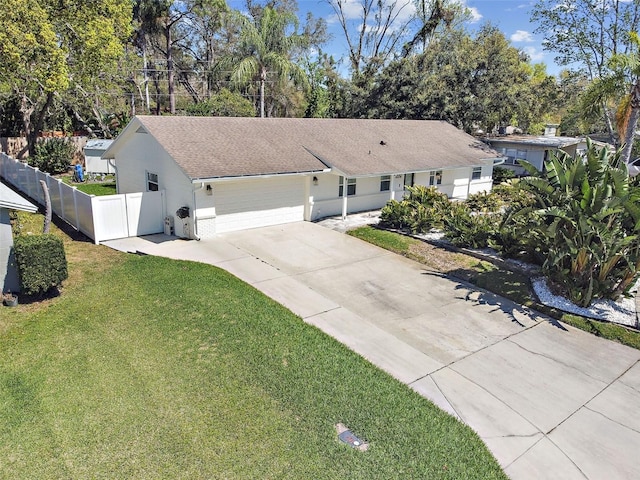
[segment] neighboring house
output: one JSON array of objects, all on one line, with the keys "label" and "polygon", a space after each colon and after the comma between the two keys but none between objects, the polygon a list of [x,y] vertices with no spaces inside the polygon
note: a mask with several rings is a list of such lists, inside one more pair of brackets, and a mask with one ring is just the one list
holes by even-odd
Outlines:
[{"label": "neighboring house", "polygon": [[88,140],[83,150],[85,158],[85,169],[87,173],[110,174],[115,173],[115,168],[109,160],[101,158],[102,156],[107,149],[113,142],[113,140],[101,139],[93,139]]},{"label": "neighboring house", "polygon": [[551,152],[562,150],[573,156],[580,153],[586,146],[585,140],[580,138],[545,135],[541,136],[519,135],[503,135],[505,136],[489,137],[484,140],[505,158],[504,163],[500,166],[513,170],[518,176],[526,173],[517,160],[525,160],[535,166],[538,170],[542,171],[544,167],[544,162],[548,159]]},{"label": "neighboring house", "polygon": [[443,121],[342,119],[325,119],[139,116],[134,118],[104,154],[103,159],[114,159],[118,193],[164,190],[165,226],[175,221],[175,235],[187,238],[208,238],[224,232],[319,218],[381,208],[391,199],[402,199],[406,185],[433,185],[453,199],[464,199],[471,193],[490,190],[494,160],[500,156],[484,143]]},{"label": "neighboring house", "polygon": [[0,285],[3,293],[12,292],[20,292],[20,287],[19,278],[15,260],[13,245],[13,238],[9,215],[9,210],[18,210],[27,211],[32,213],[38,211],[36,206],[12,190],[6,185],[0,182]]}]

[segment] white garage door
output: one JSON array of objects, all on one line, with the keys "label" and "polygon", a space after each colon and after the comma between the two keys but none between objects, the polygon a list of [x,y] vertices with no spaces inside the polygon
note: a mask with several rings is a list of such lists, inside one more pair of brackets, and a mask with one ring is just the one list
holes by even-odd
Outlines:
[{"label": "white garage door", "polygon": [[304,177],[292,176],[286,177],[218,183],[214,187],[214,200],[216,207],[216,217],[215,228],[217,233],[227,232],[259,227],[300,221],[304,220],[305,182]]}]

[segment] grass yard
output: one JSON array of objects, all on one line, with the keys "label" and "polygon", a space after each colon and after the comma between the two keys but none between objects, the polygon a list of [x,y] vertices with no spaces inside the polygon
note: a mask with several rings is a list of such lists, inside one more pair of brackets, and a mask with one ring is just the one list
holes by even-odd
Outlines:
[{"label": "grass yard", "polygon": [[116,182],[109,182],[107,183],[87,183],[77,184],[78,190],[90,195],[100,196],[107,195],[114,195],[117,193],[116,186]]},{"label": "grass yard", "polygon": [[613,340],[640,350],[640,332],[610,323],[597,321],[559,311],[538,303],[530,288],[529,278],[525,275],[500,268],[492,263],[461,253],[449,251],[411,237],[369,226],[365,226],[349,231],[351,235],[419,262],[435,270],[471,283],[523,305],[533,308],[552,317],[603,338]]},{"label": "grass yard", "polygon": [[117,193],[116,183],[113,175],[109,174],[103,176],[104,181],[89,181],[87,176],[87,181],[84,183],[77,183],[73,182],[73,176],[69,174],[65,174],[59,178],[65,183],[77,187],[78,190],[90,195],[100,196],[107,195],[113,195]]},{"label": "grass yard", "polygon": [[[125,255],[88,242],[73,241],[57,230],[64,237],[71,275],[58,298],[0,310],[0,478],[193,478],[390,479],[394,478],[505,479],[505,475],[475,433],[400,383],[235,277],[211,266],[146,256]],[[338,441],[334,425],[340,422],[371,443],[368,452],[359,452]]]}]

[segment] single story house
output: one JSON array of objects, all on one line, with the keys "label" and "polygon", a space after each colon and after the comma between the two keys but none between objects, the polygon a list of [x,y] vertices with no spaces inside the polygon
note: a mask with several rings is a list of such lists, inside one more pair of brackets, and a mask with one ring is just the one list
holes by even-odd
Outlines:
[{"label": "single story house", "polygon": [[2,293],[6,293],[10,292],[15,293],[20,291],[20,283],[14,254],[12,230],[10,222],[9,210],[19,210],[33,213],[37,211],[38,207],[27,200],[0,181],[0,284],[2,288]]},{"label": "single story house", "polygon": [[109,160],[101,158],[102,156],[107,149],[113,142],[113,140],[103,139],[89,139],[83,149],[85,160],[85,169],[87,173],[110,174],[115,173],[115,168]]},{"label": "single story house", "polygon": [[391,199],[402,199],[406,185],[433,185],[453,199],[465,199],[469,194],[491,190],[493,164],[501,156],[483,142],[442,121],[347,119],[196,117],[181,116],[136,116],[104,153],[103,158],[115,162],[118,194],[164,190],[165,225],[175,224],[175,234],[185,238],[209,238],[224,232],[304,220],[311,221],[324,217],[382,208]]},{"label": "single story house", "polygon": [[[526,173],[517,160],[525,160],[541,171],[544,169],[544,162],[548,160],[551,153],[562,150],[572,156],[581,155],[587,150],[587,142],[586,138],[556,136],[557,125],[551,124],[546,126],[544,135],[539,136],[531,135],[522,135],[508,134],[484,138],[485,142],[505,158],[504,163],[500,166],[513,170],[518,176]],[[609,148],[612,146],[604,142],[599,142],[592,139],[594,144]]]},{"label": "single story house", "polygon": [[542,172],[544,166],[544,162],[548,159],[551,152],[561,150],[566,152],[573,157],[586,148],[586,140],[581,138],[546,135],[541,136],[523,135],[503,135],[501,136],[485,138],[486,143],[506,159],[501,166],[512,170],[518,175],[525,174],[525,170],[520,166],[518,160],[524,160],[530,163]]}]

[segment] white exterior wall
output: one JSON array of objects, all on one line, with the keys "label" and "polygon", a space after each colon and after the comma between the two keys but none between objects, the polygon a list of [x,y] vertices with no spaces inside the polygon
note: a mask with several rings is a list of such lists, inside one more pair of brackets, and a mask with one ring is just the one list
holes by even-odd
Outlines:
[{"label": "white exterior wall", "polygon": [[85,152],[85,169],[87,173],[99,173],[112,174],[116,172],[110,160],[104,159],[101,158],[99,153],[91,155]]},{"label": "white exterior wall", "polygon": [[[339,196],[339,175],[333,174],[321,174],[315,176],[319,179],[316,186],[312,181],[310,188],[310,221],[330,216],[342,215],[343,210],[343,198]],[[356,195],[347,197],[347,213],[352,213],[382,208],[391,198],[391,190],[380,192],[381,176],[356,178]],[[395,190],[395,198],[399,200],[403,197],[403,177],[395,178],[392,174],[391,183]]]},{"label": "white exterior wall", "polygon": [[447,191],[442,190],[452,199],[461,200],[467,199],[468,195],[485,191],[488,192],[492,189],[492,180],[493,164],[483,165],[480,179],[472,180],[473,167],[468,167],[448,171],[450,180],[447,184]]},{"label": "white exterior wall", "polygon": [[527,150],[527,161],[537,168],[538,170],[542,171],[544,166],[544,160],[545,150]]},{"label": "white exterior wall", "polygon": [[184,221],[176,217],[176,211],[183,206],[187,206],[193,211],[193,186],[188,178],[177,165],[173,159],[164,151],[151,135],[142,133],[133,133],[129,141],[124,143],[122,148],[117,154],[115,160],[118,193],[147,192],[147,172],[157,173],[159,190],[165,190],[163,216],[174,216],[175,235],[187,238],[192,238],[194,229],[193,214]]},{"label": "white exterior wall", "polygon": [[[380,192],[380,185],[381,177],[356,178],[356,195],[347,197],[347,213],[352,213],[382,208],[392,198],[401,202],[404,195],[404,175],[391,175],[391,186],[389,191]],[[452,199],[466,199],[469,194],[485,191],[490,191],[492,186],[492,168],[492,164],[482,166],[481,179],[471,181],[473,166],[447,170],[443,169],[436,169],[442,171],[442,184],[433,186]],[[341,215],[343,211],[343,199],[338,197],[339,189],[339,176],[334,174],[315,175],[318,179],[317,185],[312,183],[310,187],[310,220],[315,220],[329,216]],[[430,178],[430,172],[416,172],[414,176],[414,185],[429,186]]]},{"label": "white exterior wall", "polygon": [[437,190],[445,194],[450,198],[453,197],[456,178],[456,170],[440,170],[442,173],[442,180],[440,185],[430,185],[430,172],[422,172],[414,174],[414,185],[435,186]]}]

